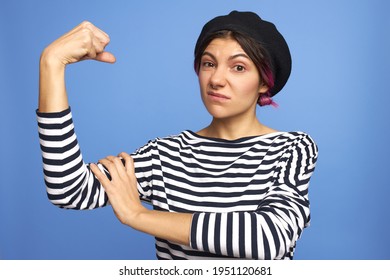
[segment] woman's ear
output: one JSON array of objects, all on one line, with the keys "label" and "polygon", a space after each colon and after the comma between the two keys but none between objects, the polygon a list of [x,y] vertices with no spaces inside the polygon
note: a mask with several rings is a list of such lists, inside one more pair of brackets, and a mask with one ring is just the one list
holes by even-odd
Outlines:
[{"label": "woman's ear", "polygon": [[259,96],[262,94],[266,93],[267,91],[268,93],[269,87],[267,85],[263,84],[261,84],[259,88]]}]

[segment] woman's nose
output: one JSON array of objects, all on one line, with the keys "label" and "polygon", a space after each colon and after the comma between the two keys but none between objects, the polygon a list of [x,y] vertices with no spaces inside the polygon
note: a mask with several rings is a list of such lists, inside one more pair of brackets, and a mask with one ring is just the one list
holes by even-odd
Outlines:
[{"label": "woman's nose", "polygon": [[210,86],[212,89],[216,89],[222,87],[224,87],[226,83],[226,74],[224,69],[219,67],[216,67],[213,72],[210,78]]}]

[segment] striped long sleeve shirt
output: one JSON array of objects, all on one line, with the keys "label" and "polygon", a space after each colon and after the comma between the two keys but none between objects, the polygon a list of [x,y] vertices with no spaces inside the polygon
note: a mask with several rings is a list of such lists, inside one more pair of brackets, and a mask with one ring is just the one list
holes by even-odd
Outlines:
[{"label": "striped long sleeve shirt", "polygon": [[[188,130],[176,135],[152,140],[131,154],[134,160],[135,170],[140,198],[153,205],[154,209],[163,211],[192,213],[189,247],[156,237],[156,254],[158,259],[208,259],[231,258],[262,259],[292,259],[297,240],[310,222],[310,211],[308,193],[309,180],[314,170],[317,157],[317,146],[310,136],[302,132],[278,132],[257,136],[241,138],[234,141],[204,137]],[[43,162],[43,170],[49,201],[62,208],[77,209],[91,209],[105,206],[110,203],[103,187],[83,160],[75,132],[70,108],[64,111],[56,113],[37,113],[38,126]]]}]

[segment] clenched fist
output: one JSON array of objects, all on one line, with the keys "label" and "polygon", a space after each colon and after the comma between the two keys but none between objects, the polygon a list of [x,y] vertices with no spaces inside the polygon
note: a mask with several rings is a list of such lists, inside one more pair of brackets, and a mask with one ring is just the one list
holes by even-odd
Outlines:
[{"label": "clenched fist", "polygon": [[88,21],[84,21],[73,29],[56,40],[47,47],[42,53],[41,60],[45,60],[47,62],[65,66],[68,64],[77,62],[81,60],[92,59],[103,62],[114,63],[116,60],[114,55],[104,50],[110,41],[110,39],[108,35]]},{"label": "clenched fist", "polygon": [[58,112],[64,110],[69,107],[65,84],[65,65],[87,59],[91,59],[103,62],[114,63],[116,59],[113,54],[105,51],[105,48],[110,41],[109,36],[104,32],[89,22],[85,21],[80,24],[73,29],[56,40],[44,49],[41,55],[40,60],[39,95],[39,101],[38,108],[40,112]]}]

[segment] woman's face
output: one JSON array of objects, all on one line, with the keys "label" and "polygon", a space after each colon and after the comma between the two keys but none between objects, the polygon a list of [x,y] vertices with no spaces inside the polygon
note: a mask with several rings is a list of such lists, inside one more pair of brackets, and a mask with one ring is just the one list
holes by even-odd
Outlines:
[{"label": "woman's face", "polygon": [[268,88],[261,85],[259,73],[253,62],[234,39],[228,38],[217,38],[210,42],[203,54],[200,63],[200,67],[198,76],[200,85],[202,99],[208,111],[214,118],[223,119],[238,117],[253,117],[256,113],[256,107],[258,99],[260,93],[266,92]]}]

